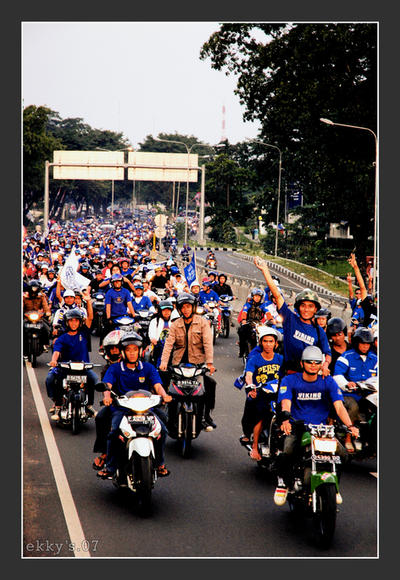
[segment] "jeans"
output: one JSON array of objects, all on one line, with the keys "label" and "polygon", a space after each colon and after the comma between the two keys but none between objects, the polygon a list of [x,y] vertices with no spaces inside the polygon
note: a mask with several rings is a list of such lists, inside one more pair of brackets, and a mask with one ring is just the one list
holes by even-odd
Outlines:
[{"label": "jeans", "polygon": [[[58,367],[54,367],[49,372],[46,378],[46,388],[48,397],[54,401],[56,406],[61,406],[62,402],[63,392],[62,381],[66,373],[64,370],[60,370]],[[92,369],[87,369],[87,378],[86,389],[88,400],[88,405],[93,405],[94,399],[94,386],[99,380],[96,374]]]}]

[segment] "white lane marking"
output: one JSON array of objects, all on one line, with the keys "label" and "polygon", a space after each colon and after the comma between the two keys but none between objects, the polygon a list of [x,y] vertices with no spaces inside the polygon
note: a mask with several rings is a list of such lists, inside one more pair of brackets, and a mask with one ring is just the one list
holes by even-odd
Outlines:
[{"label": "white lane marking", "polygon": [[56,484],[61,502],[72,546],[74,547],[74,555],[78,558],[84,558],[91,557],[90,553],[87,549],[88,544],[85,538],[63,465],[61,458],[50,423],[37,380],[35,373],[29,362],[25,361],[27,373],[38,414]]},{"label": "white lane marking", "polygon": [[378,478],[378,473],[374,472],[370,472],[370,474],[376,478]]}]

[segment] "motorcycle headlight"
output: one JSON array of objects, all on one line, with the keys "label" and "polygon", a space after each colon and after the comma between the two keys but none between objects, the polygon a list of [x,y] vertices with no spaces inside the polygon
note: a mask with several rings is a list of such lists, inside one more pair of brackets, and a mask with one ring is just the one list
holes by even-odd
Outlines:
[{"label": "motorcycle headlight", "polygon": [[319,452],[324,453],[335,453],[337,448],[337,443],[336,439],[326,438],[318,438],[314,439],[314,449]]},{"label": "motorcycle headlight", "polygon": [[31,322],[35,322],[39,320],[39,314],[37,313],[33,313],[28,316],[28,317]]},{"label": "motorcycle headlight", "polygon": [[83,370],[84,368],[84,363],[80,362],[71,362],[70,365],[71,370]]}]

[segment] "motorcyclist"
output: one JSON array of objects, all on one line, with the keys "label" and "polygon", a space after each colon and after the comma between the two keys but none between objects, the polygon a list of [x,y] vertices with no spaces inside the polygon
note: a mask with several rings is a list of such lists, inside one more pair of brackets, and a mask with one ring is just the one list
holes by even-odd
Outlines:
[{"label": "motorcyclist", "polygon": [[[301,429],[292,429],[292,421],[302,421],[306,424],[326,424],[332,403],[338,417],[351,432],[353,436],[358,437],[359,433],[358,428],[354,426],[344,405],[342,393],[331,376],[324,377],[319,374],[322,368],[323,356],[322,350],[315,346],[308,346],[303,351],[301,357],[301,371],[283,377],[281,381],[278,396],[278,403],[281,407],[281,411],[277,415],[277,420],[281,430],[286,436],[284,440],[283,451],[277,458],[278,480],[274,495],[275,505],[282,506],[286,501],[288,490],[293,484],[291,469],[292,456],[299,449],[302,433]],[[338,443],[338,454],[344,457],[347,451]],[[341,503],[341,497],[337,494],[337,502]]]},{"label": "motorcyclist", "polygon": [[226,283],[227,282],[227,278],[225,274],[222,273],[218,275],[218,280],[216,284],[212,288],[219,296],[224,295],[228,295],[233,297],[233,294],[231,286]]},{"label": "motorcyclist", "polygon": [[128,310],[133,319],[136,315],[132,302],[132,298],[130,292],[126,289],[122,287],[123,276],[117,273],[112,275],[111,282],[112,288],[107,291],[105,295],[105,305],[106,323],[104,333],[101,338],[101,342],[106,334],[113,329],[113,319],[125,315]]},{"label": "motorcyclist", "polygon": [[[41,286],[38,280],[31,280],[28,284],[28,290],[23,295],[23,313],[25,316],[28,312],[35,311],[43,312],[48,320],[51,318],[51,311],[46,297],[42,291],[41,293]],[[40,339],[45,351],[48,350],[51,332],[49,322],[42,318],[43,324]],[[24,352],[26,349],[25,340],[24,342]]]},{"label": "motorcyclist", "polygon": [[267,306],[264,302],[264,291],[260,288],[253,288],[250,293],[250,301],[246,301],[246,302],[242,309],[240,325],[238,329],[239,343],[239,356],[240,358],[244,356],[247,342],[252,343],[253,328],[253,324],[261,323],[265,318],[267,310]]},{"label": "motorcyclist", "polygon": [[[268,327],[262,327],[258,334],[258,343],[261,349],[260,353],[256,354],[247,360],[245,371],[245,385],[250,386],[265,385],[268,381],[276,380],[278,381],[280,377],[280,371],[283,361],[283,356],[275,352],[278,345],[278,333],[275,329]],[[243,435],[240,439],[242,443],[248,443],[253,432],[253,438],[252,449],[250,455],[252,459],[259,461],[261,458],[258,448],[258,444],[259,436],[262,430],[264,420],[271,417],[271,408],[263,390],[253,388],[247,393],[242,420]]]},{"label": "motorcyclist", "polygon": [[[179,318],[179,314],[174,308],[173,303],[169,300],[161,300],[157,307],[157,312],[150,322],[148,330],[148,337],[150,341],[150,344],[148,348],[152,349],[152,362],[158,369],[161,361],[161,356],[165,341],[168,334],[171,322],[177,318]],[[168,371],[163,371],[159,370],[159,372],[164,388],[168,387],[170,380],[170,375]]]},{"label": "motorcyclist", "polygon": [[316,293],[311,290],[306,289],[300,292],[296,296],[294,306],[295,312],[290,310],[272,277],[266,262],[256,257],[254,263],[262,272],[273,296],[275,297],[277,308],[283,319],[283,345],[284,351],[285,373],[292,373],[301,371],[301,358],[304,348],[312,345],[319,346],[324,355],[324,361],[322,365],[322,372],[323,376],[329,375],[329,364],[331,360],[331,352],[325,331],[315,322],[314,317],[316,313],[321,307],[319,299]]},{"label": "motorcyclist", "polygon": [[[53,413],[51,417],[52,421],[60,421],[60,415],[59,417],[62,401],[62,384],[63,373],[57,365],[58,362],[78,361],[81,362],[90,362],[88,344],[89,346],[90,328],[93,317],[93,312],[90,297],[87,302],[87,308],[88,316],[84,322],[81,310],[77,308],[69,310],[65,313],[65,323],[68,330],[57,338],[53,345],[53,353],[49,366],[53,367],[49,372],[46,379],[47,394],[54,402],[54,406],[48,411]],[[87,369],[87,388],[88,402],[86,408],[88,414],[95,415],[95,411],[93,407],[94,397],[94,385],[98,382],[98,378],[96,374],[92,369]]]},{"label": "motorcyclist", "polygon": [[351,348],[347,341],[347,326],[343,319],[339,317],[333,317],[328,322],[326,332],[330,345],[332,358],[329,367],[331,375],[333,376],[336,362],[339,357],[345,352]]},{"label": "motorcyclist", "polygon": [[[167,371],[170,358],[172,353],[172,365],[178,365],[179,363],[206,364],[211,374],[215,372],[213,361],[213,341],[211,329],[207,320],[195,313],[195,299],[193,295],[188,293],[182,293],[177,297],[176,306],[180,317],[171,323],[169,333],[165,342],[159,367],[160,371]],[[204,385],[205,391],[203,428],[208,431],[215,429],[216,425],[211,417],[211,410],[214,409],[216,381],[204,374]]]},{"label": "motorcyclist", "polygon": [[[104,405],[110,407],[111,428],[107,436],[106,461],[104,467],[96,474],[103,479],[110,479],[116,471],[117,463],[117,457],[119,425],[123,416],[127,413],[126,409],[114,405],[110,390],[118,396],[123,395],[131,391],[142,390],[153,392],[161,396],[164,403],[171,401],[172,397],[166,393],[161,383],[160,377],[155,367],[151,364],[140,360],[141,351],[143,343],[142,338],[134,332],[124,334],[121,340],[122,362],[110,365],[103,380],[107,387],[103,400]],[[165,464],[164,453],[166,439],[168,433],[166,427],[166,414],[159,408],[154,408],[152,411],[160,421],[162,430],[160,441],[156,441],[155,448],[157,473],[159,477],[166,476],[170,473]]]},{"label": "motorcyclist", "polygon": [[60,307],[56,311],[53,318],[53,325],[52,336],[56,337],[66,331],[66,327],[64,319],[65,313],[75,307],[75,291],[71,289],[67,289],[63,292],[62,299],[62,303]]},{"label": "motorcyclist", "polygon": [[110,365],[121,360],[121,356],[120,342],[123,335],[123,331],[116,329],[107,334],[107,335],[104,339],[102,345],[99,350],[99,352],[103,357],[107,363],[103,367],[101,373],[101,378],[102,380],[106,371]]},{"label": "motorcyclist", "polygon": [[326,308],[321,308],[316,312],[315,317],[315,319],[319,326],[325,330],[326,333],[327,324],[331,316],[331,312]]},{"label": "motorcyclist", "polygon": [[[346,392],[344,399],[344,404],[353,423],[360,419],[359,412],[359,402],[361,399],[361,395],[356,394],[357,382],[365,380],[378,374],[378,359],[376,354],[370,349],[373,342],[373,335],[370,329],[363,327],[356,330],[352,337],[351,349],[345,352],[337,359],[334,370],[334,378],[340,388],[355,392]],[[351,437],[347,436],[345,442],[346,449],[350,452],[354,452],[354,448],[351,439]]]}]

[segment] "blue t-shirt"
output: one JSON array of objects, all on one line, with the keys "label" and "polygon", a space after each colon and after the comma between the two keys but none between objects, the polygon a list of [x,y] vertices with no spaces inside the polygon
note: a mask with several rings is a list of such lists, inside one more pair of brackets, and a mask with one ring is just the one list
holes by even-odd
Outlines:
[{"label": "blue t-shirt", "polygon": [[53,352],[60,352],[59,362],[77,361],[84,362],[89,362],[89,352],[88,348],[89,330],[87,327],[82,327],[76,335],[71,335],[67,332],[60,335],[55,341],[53,347]]},{"label": "blue t-shirt", "polygon": [[140,298],[139,302],[137,302],[137,298],[134,298],[132,302],[134,310],[137,311],[150,309],[152,307],[152,303],[149,297],[144,295]]},{"label": "blue t-shirt", "polygon": [[299,364],[303,350],[308,346],[318,346],[325,355],[331,355],[331,351],[325,331],[320,327],[302,322],[299,315],[290,310],[285,301],[282,306],[277,312],[282,315],[284,358],[290,369],[292,365],[295,367]]},{"label": "blue t-shirt", "polygon": [[132,390],[144,390],[151,391],[154,384],[162,382],[156,368],[150,363],[139,361],[138,365],[133,370],[127,367],[123,361],[109,365],[107,370],[103,378],[103,381],[112,385],[112,390],[118,395],[122,395]]},{"label": "blue t-shirt", "polygon": [[214,301],[218,303],[219,301],[219,297],[217,293],[213,290],[211,289],[208,293],[203,290],[200,291],[198,297],[199,295],[199,301],[201,305],[209,301]]},{"label": "blue t-shirt", "polygon": [[111,304],[111,316],[112,318],[121,316],[127,314],[127,306],[129,302],[132,302],[132,298],[130,293],[127,289],[121,288],[118,292],[113,288],[108,290],[105,296],[105,305]]},{"label": "blue t-shirt", "polygon": [[273,359],[270,361],[265,360],[260,351],[249,358],[246,365],[245,372],[252,372],[253,376],[252,380],[255,385],[260,383],[264,384],[275,379],[279,379],[280,375],[280,371],[283,361],[283,357],[281,354],[275,353]]},{"label": "blue t-shirt", "polygon": [[295,420],[302,420],[306,423],[318,424],[326,422],[333,402],[338,401],[343,401],[343,397],[342,392],[332,377],[328,376],[324,378],[318,375],[316,381],[312,382],[304,381],[301,372],[285,376],[281,381],[278,396],[278,403],[285,399],[291,400],[291,414]]}]

